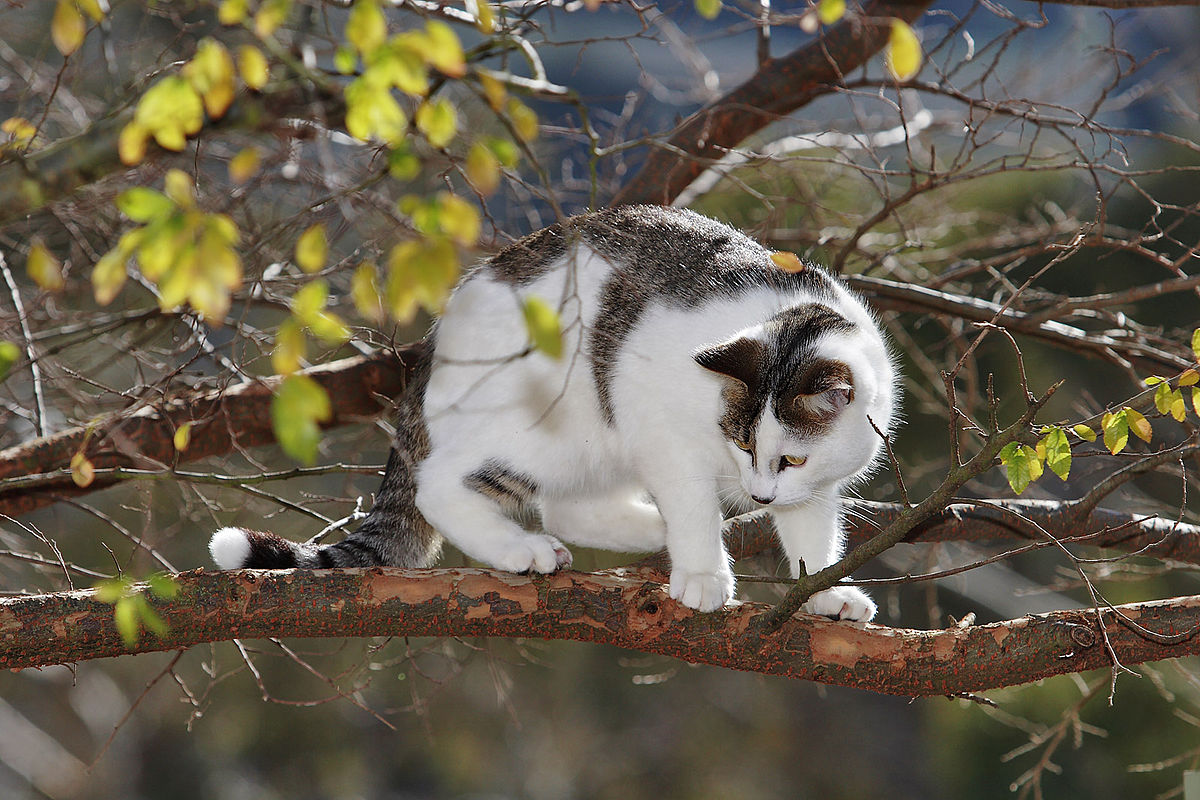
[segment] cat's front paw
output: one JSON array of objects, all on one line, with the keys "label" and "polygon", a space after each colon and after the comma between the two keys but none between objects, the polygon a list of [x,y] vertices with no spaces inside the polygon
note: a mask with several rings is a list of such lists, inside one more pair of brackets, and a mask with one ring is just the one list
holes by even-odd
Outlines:
[{"label": "cat's front paw", "polygon": [[670,596],[684,605],[702,612],[711,612],[724,606],[733,597],[735,585],[733,574],[728,570],[716,573],[688,572],[680,570],[672,570],[669,589]]},{"label": "cat's front paw", "polygon": [[509,549],[503,556],[495,562],[495,566],[506,571],[521,573],[535,572],[544,574],[571,567],[573,559],[570,551],[556,538],[545,535],[531,534]]},{"label": "cat's front paw", "polygon": [[867,622],[873,618],[877,609],[873,600],[863,591],[855,587],[839,586],[816,593],[804,604],[803,610],[811,614],[825,616],[835,620],[846,620],[858,622]]}]

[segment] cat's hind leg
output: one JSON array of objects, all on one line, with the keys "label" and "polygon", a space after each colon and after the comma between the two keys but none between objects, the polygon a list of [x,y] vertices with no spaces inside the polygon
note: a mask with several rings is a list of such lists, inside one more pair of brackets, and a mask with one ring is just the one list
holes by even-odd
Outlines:
[{"label": "cat's hind leg", "polygon": [[526,532],[506,512],[531,501],[537,489],[536,482],[495,459],[467,472],[434,458],[422,464],[415,503],[427,521],[444,537],[469,557],[507,571],[548,573],[571,565],[571,553],[553,536]]},{"label": "cat's hind leg", "polygon": [[[800,505],[772,508],[778,537],[787,557],[790,573],[794,578],[799,576],[799,562],[803,560],[806,572],[811,573],[833,564],[842,556],[843,542],[836,493],[831,492],[828,496],[814,499]],[[866,593],[856,587],[848,586],[836,586],[815,594],[805,603],[803,610],[816,615],[861,622],[869,621],[876,614],[876,605]]]},{"label": "cat's hind leg", "polygon": [[627,487],[608,493],[595,495],[545,498],[542,503],[542,520],[544,529],[555,537],[578,545],[622,552],[649,552],[662,549],[666,544],[666,525],[656,506],[642,497],[642,492]]}]

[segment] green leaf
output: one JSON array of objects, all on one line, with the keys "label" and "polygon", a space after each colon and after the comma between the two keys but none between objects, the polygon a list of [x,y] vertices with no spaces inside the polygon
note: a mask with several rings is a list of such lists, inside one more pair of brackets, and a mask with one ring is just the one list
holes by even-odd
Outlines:
[{"label": "green leaf", "polygon": [[715,19],[719,14],[722,9],[722,0],[695,0],[695,10],[704,18],[710,20]]},{"label": "green leaf", "polygon": [[136,603],[136,609],[143,627],[157,636],[161,637],[167,633],[169,628],[167,624],[148,602],[144,596],[140,594],[132,598]]},{"label": "green leaf", "polygon": [[116,199],[116,204],[119,210],[132,221],[140,223],[147,223],[171,213],[175,210],[175,204],[164,194],[148,187],[134,187],[121,192]]},{"label": "green leaf", "polygon": [[1156,408],[1161,414],[1166,415],[1170,413],[1171,399],[1172,391],[1170,385],[1165,382],[1159,384],[1155,392],[1154,402]]},{"label": "green leaf", "polygon": [[131,647],[135,646],[139,640],[140,627],[137,601],[131,596],[123,596],[114,603],[114,620],[115,626],[126,646]]},{"label": "green leaf", "polygon": [[295,251],[295,259],[298,266],[306,273],[313,273],[323,268],[327,262],[328,248],[324,226],[320,223],[315,223],[302,233],[296,242]]},{"label": "green leaf", "polygon": [[284,452],[301,462],[310,465],[316,461],[321,434],[319,423],[331,420],[332,408],[328,393],[315,381],[306,375],[292,374],[284,380],[272,401],[271,413],[274,432]]},{"label": "green leaf", "polygon": [[1073,426],[1072,430],[1083,440],[1089,442],[1094,442],[1097,438],[1095,431],[1087,425],[1081,423]]},{"label": "green leaf", "polygon": [[336,49],[334,56],[334,67],[339,73],[347,75],[353,73],[357,65],[357,56],[352,48],[342,46]]},{"label": "green leaf", "polygon": [[0,340],[0,381],[3,381],[7,376],[10,370],[20,357],[20,349],[15,343],[5,340]]},{"label": "green leaf", "polygon": [[1072,460],[1072,456],[1070,444],[1064,430],[1055,427],[1045,435],[1041,441],[1046,454],[1045,463],[1060,479],[1066,480],[1070,471]]},{"label": "green leaf", "polygon": [[100,602],[111,604],[128,595],[131,587],[131,582],[124,578],[111,578],[99,581],[94,586],[96,599]]},{"label": "green leaf", "polygon": [[1006,468],[1006,475],[1010,486],[1016,494],[1020,494],[1035,480],[1043,474],[1043,466],[1034,449],[1017,442],[1012,442],[1004,447],[999,454],[1000,461]]},{"label": "green leaf", "polygon": [[1106,413],[1102,419],[1102,427],[1104,438],[1104,444],[1114,456],[1124,450],[1128,443],[1129,427],[1125,408],[1115,413]]},{"label": "green leaf", "polygon": [[563,347],[561,326],[558,312],[540,298],[532,296],[524,300],[523,311],[526,327],[531,341],[535,348],[554,358],[561,358]]},{"label": "green leaf", "polygon": [[1150,387],[1161,384],[1168,380],[1162,376],[1153,375],[1144,379],[1144,384],[1148,387]]},{"label": "green leaf", "polygon": [[167,599],[172,599],[177,596],[180,590],[179,584],[173,576],[163,572],[159,572],[148,576],[147,581],[151,593],[160,598]]}]

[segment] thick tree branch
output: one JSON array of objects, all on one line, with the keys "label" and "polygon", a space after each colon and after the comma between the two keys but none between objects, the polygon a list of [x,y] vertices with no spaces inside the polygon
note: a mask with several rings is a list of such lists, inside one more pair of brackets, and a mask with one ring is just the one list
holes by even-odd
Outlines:
[{"label": "thick tree branch", "polygon": [[[148,407],[84,428],[76,428],[0,452],[0,513],[15,516],[53,502],[57,497],[74,495],[113,484],[115,477],[100,476],[85,490],[73,484],[68,467],[73,455],[82,449],[97,468],[119,467],[154,468],[227,453],[238,447],[249,447],[274,442],[269,405],[281,377],[273,376],[194,396],[177,398],[160,406]],[[346,359],[310,369],[306,372],[329,392],[334,407],[328,428],[379,415],[404,388],[412,362],[425,356],[426,345],[420,341],[390,352]],[[187,422],[192,422],[191,442],[186,451],[176,452],[173,442],[174,431]]]},{"label": "thick tree branch", "polygon": [[113,625],[113,607],[98,601],[90,590],[0,600],[0,667],[19,668],[186,647],[238,637],[488,636],[557,639],[598,642],[701,663],[909,696],[961,694],[1110,666],[1100,627],[1123,665],[1200,653],[1200,596],[1118,606],[1116,612],[1064,611],[982,626],[923,631],[854,624],[801,615],[786,621],[775,633],[764,633],[760,620],[770,607],[756,603],[735,605],[711,614],[697,613],[670,600],[663,585],[634,573],[565,573],[533,577],[475,569],[377,570],[192,572],[178,576],[180,591],[173,601],[150,600],[170,627],[162,637],[147,633],[133,647],[125,643]]},{"label": "thick tree branch", "polygon": [[825,31],[814,41],[781,58],[766,60],[749,80],[688,118],[672,133],[664,146],[655,146],[636,175],[617,195],[613,204],[651,203],[669,204],[709,166],[754,133],[787,114],[836,89],[846,73],[858,68],[887,44],[892,17],[911,23],[923,14],[931,0],[875,0],[864,7],[863,12]]}]

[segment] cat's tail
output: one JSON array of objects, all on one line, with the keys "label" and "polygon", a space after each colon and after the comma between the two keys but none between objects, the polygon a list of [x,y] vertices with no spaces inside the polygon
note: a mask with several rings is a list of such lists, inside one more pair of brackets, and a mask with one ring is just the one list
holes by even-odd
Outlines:
[{"label": "cat's tail", "polygon": [[272,533],[233,527],[221,528],[211,539],[209,549],[214,561],[220,569],[318,568],[388,566],[419,568],[431,566],[440,555],[441,539],[416,508],[416,469],[429,453],[428,433],[423,414],[423,402],[431,364],[431,348],[418,358],[409,382],[398,401],[397,430],[382,483],[371,511],[360,527],[340,542],[324,545],[293,542]]}]

